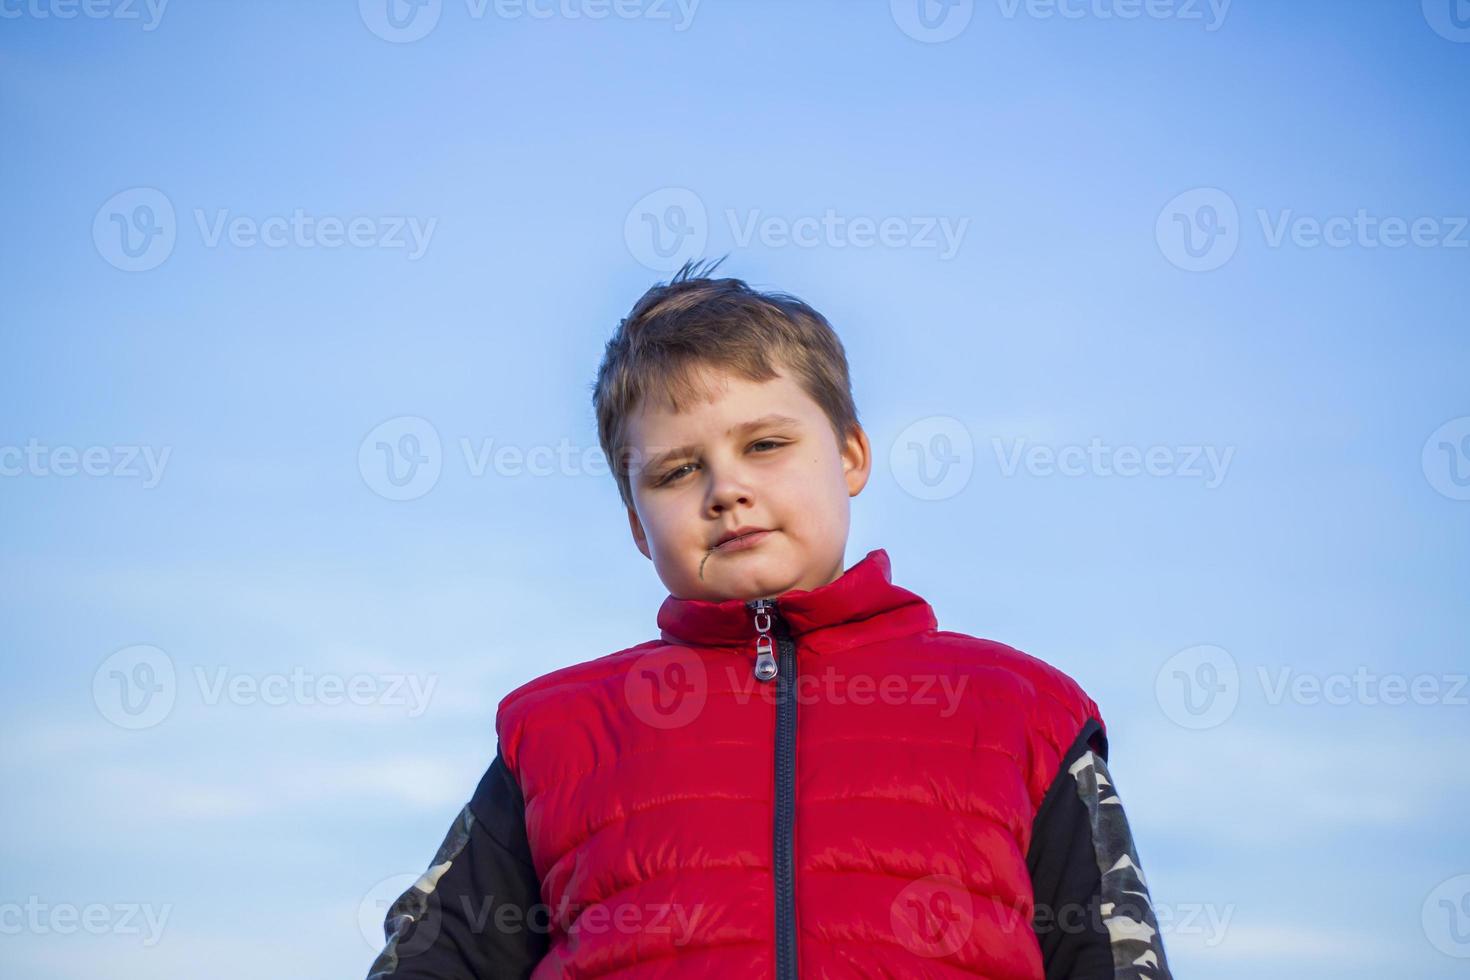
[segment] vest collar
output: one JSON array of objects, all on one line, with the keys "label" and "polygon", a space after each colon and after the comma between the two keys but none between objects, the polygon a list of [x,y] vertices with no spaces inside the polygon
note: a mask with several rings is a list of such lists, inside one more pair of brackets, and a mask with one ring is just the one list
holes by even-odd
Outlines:
[{"label": "vest collar", "polygon": [[[835,652],[850,647],[937,628],[933,610],[923,598],[892,583],[890,562],[885,549],[874,549],[831,582],[811,590],[791,589],[774,598],[775,616],[785,622],[800,649],[816,653]],[[693,646],[742,646],[754,643],[757,634],[754,615],[747,600],[735,599],[719,601],[678,598],[669,594],[658,611],[657,620],[662,641]]]}]

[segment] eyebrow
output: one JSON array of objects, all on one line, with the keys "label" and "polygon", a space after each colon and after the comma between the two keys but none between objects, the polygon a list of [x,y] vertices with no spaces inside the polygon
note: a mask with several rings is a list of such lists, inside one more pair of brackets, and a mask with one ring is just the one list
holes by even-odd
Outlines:
[{"label": "eyebrow", "polygon": [[[761,417],[731,426],[726,432],[726,436],[741,434],[764,427],[797,426],[801,424],[798,419],[777,413],[773,413]],[[649,471],[656,469],[661,465],[672,459],[694,454],[699,447],[693,445],[684,445],[659,454],[650,459],[643,469]]]}]

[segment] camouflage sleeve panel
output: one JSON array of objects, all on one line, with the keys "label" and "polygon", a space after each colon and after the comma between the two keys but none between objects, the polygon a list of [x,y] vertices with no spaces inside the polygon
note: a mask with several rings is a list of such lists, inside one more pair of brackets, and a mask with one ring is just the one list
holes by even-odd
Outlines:
[{"label": "camouflage sleeve panel", "polygon": [[518,788],[498,752],[471,800],[459,813],[425,873],[388,908],[384,925],[386,944],[369,971],[368,980],[476,980],[480,978],[527,977],[545,952],[547,935],[534,913],[539,900],[539,885],[525,843],[524,808]]},{"label": "camouflage sleeve panel", "polygon": [[1098,721],[1090,719],[1066,754],[1036,816],[1027,860],[1036,904],[1033,923],[1049,980],[1172,980],[1147,887],[1124,810],[1106,765],[1107,745]]}]

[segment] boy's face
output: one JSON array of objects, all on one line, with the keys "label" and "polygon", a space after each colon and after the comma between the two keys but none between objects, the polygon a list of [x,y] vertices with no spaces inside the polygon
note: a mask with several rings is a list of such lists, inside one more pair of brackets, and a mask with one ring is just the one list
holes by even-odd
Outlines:
[{"label": "boy's face", "polygon": [[[627,513],[638,549],[653,561],[660,578],[673,596],[714,601],[776,596],[791,589],[812,589],[835,580],[842,573],[849,522],[849,500],[864,488],[872,465],[867,435],[858,427],[840,447],[826,414],[784,370],[768,382],[755,382],[715,369],[696,369],[696,379],[707,385],[712,397],[675,414],[667,404],[644,404],[628,421],[625,438],[633,453],[628,472],[634,505]],[[765,529],[762,535],[716,547],[730,532],[749,527]]]}]

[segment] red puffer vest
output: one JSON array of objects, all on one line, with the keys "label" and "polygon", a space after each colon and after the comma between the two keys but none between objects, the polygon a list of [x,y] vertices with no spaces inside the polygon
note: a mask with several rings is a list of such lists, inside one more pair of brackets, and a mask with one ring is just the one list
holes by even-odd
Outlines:
[{"label": "red puffer vest", "polygon": [[524,793],[526,829],[542,891],[551,947],[533,977],[938,977],[1041,978],[1044,972],[1032,924],[1032,892],[1025,860],[1034,816],[1066,750],[1098,707],[1066,674],[1003,644],[938,629],[933,611],[923,598],[892,583],[887,552],[878,548],[826,585],[761,600],[700,601],[667,597],[657,615],[661,638],[542,676],[505,696],[496,715],[501,752]]}]

